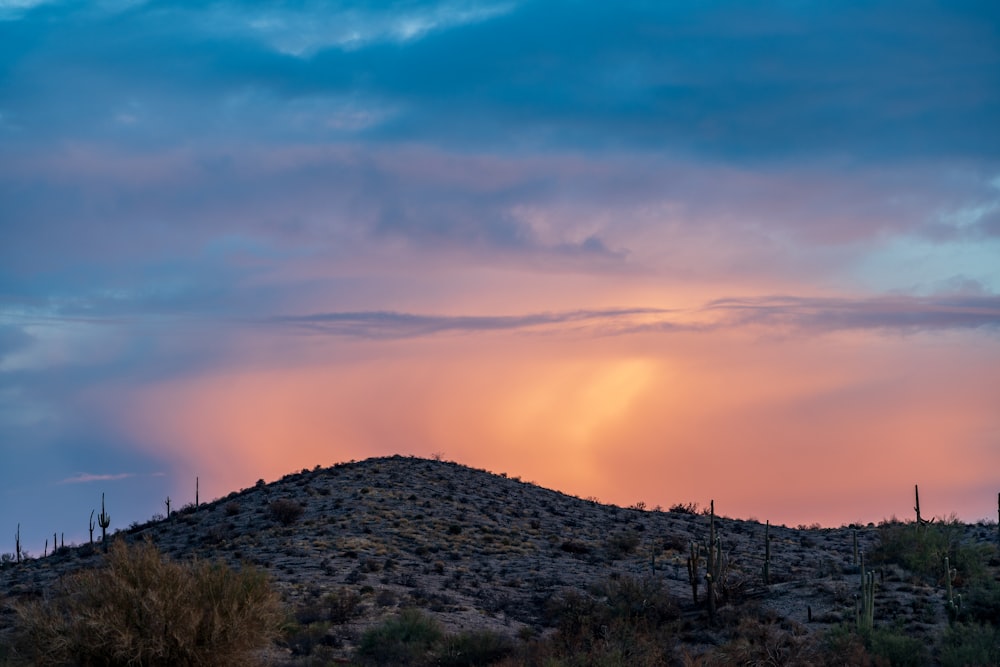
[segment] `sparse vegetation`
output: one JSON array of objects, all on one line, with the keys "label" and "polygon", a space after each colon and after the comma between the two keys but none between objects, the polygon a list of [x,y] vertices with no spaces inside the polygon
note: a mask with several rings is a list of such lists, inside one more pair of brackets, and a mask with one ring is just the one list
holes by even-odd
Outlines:
[{"label": "sparse vegetation", "polygon": [[[284,607],[273,615],[281,629],[266,658],[289,667],[349,662],[364,664],[581,666],[586,665],[870,665],[997,665],[1000,612],[1000,555],[991,521],[969,526],[952,519],[885,521],[881,525],[791,528],[715,517],[712,505],[674,505],[668,513],[602,505],[451,463],[393,457],[293,473],[272,484],[232,492],[223,499],[181,508],[168,522],[137,522],[103,541],[113,553],[103,558],[95,544],[59,546],[56,558],[0,557],[0,597],[0,664],[115,664],[113,660],[76,655],[57,659],[37,647],[73,641],[85,647],[102,640],[96,631],[83,642],[73,620],[87,596],[69,591],[97,571],[109,577],[110,563],[131,535],[147,537],[174,557],[224,559],[231,568],[248,558],[280,584]],[[141,604],[176,605],[171,615],[182,619],[207,603],[190,587],[180,600],[149,587]],[[11,655],[10,641],[14,607],[18,607],[18,656]],[[76,571],[55,587],[50,575]],[[708,590],[717,607],[710,623]],[[141,658],[134,664],[166,664]],[[187,664],[223,664],[176,659]]]}]

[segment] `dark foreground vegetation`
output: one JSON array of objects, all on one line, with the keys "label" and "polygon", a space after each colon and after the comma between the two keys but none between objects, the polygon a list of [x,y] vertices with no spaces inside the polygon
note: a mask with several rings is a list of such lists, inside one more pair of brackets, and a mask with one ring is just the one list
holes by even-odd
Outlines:
[{"label": "dark foreground vegetation", "polygon": [[[555,494],[521,482],[444,463],[394,458],[351,464],[327,487],[319,471],[302,473],[117,533],[82,547],[63,547],[41,560],[7,554],[0,567],[0,665],[371,665],[544,667],[782,665],[1000,667],[1000,531],[992,522],[969,526],[953,519],[888,520],[877,526],[787,529],[719,518],[688,503],[665,512],[615,508]],[[469,478],[479,485],[460,495]],[[490,493],[507,502],[493,508]],[[427,487],[411,481],[429,474]]]}]

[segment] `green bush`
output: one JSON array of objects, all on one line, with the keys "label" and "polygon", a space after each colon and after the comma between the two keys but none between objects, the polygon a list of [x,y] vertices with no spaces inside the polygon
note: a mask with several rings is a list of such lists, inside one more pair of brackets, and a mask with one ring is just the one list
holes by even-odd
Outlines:
[{"label": "green bush", "polygon": [[879,529],[880,543],[872,555],[874,562],[895,563],[923,577],[935,580],[941,576],[945,556],[949,556],[954,564],[962,528],[960,524],[943,522],[918,526],[913,523],[887,522],[880,525]]},{"label": "green bush", "polygon": [[315,649],[325,643],[331,624],[324,622],[315,622],[308,624],[302,624],[297,622],[286,625],[282,630],[281,644],[290,650],[293,656],[306,656],[313,655]]},{"label": "green bush", "polygon": [[360,604],[362,596],[350,589],[342,587],[327,594],[322,601],[327,610],[328,620],[336,625],[344,624],[361,614]]},{"label": "green bush", "polygon": [[855,625],[846,623],[827,629],[814,640],[816,654],[822,658],[816,661],[816,665],[827,665],[839,667],[843,665],[850,665],[854,667],[871,667],[872,659],[862,637],[857,631]]},{"label": "green bush", "polygon": [[486,630],[464,632],[445,637],[438,650],[435,665],[439,667],[469,667],[490,665],[503,659],[513,652],[514,646],[511,640],[506,636]]},{"label": "green bush", "polygon": [[887,659],[891,667],[923,667],[930,663],[930,656],[924,641],[885,629],[879,629],[872,632],[870,639],[870,651],[875,656]]},{"label": "green bush", "polygon": [[132,546],[116,540],[106,557],[106,567],[85,570],[64,578],[52,598],[16,605],[14,649],[17,657],[35,665],[103,665],[156,666],[177,665],[206,666],[254,663],[257,651],[268,644],[276,634],[282,617],[280,605],[264,574],[248,568],[236,572],[225,565],[205,562],[179,563],[165,559],[150,542]]},{"label": "green bush", "polygon": [[963,593],[962,602],[962,610],[959,618],[963,620],[1000,626],[1000,587],[992,582],[974,588]]},{"label": "green bush", "polygon": [[956,623],[945,632],[942,642],[940,660],[942,667],[991,667],[1000,666],[1000,631],[995,627],[977,624],[964,624]]},{"label": "green bush", "polygon": [[389,665],[422,665],[428,663],[430,651],[444,636],[439,624],[434,619],[415,609],[407,609],[378,626],[365,632],[361,639],[357,652],[359,658],[366,664]]}]

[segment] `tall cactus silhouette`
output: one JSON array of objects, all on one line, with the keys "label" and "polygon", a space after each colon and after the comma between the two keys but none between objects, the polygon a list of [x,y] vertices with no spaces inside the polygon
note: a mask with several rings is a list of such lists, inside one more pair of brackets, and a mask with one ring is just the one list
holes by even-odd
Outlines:
[{"label": "tall cactus silhouette", "polygon": [[875,571],[865,571],[863,553],[861,559],[861,579],[860,596],[857,611],[857,625],[859,630],[863,632],[869,632],[873,629],[874,623],[874,601],[875,579]]},{"label": "tall cactus silhouette", "polygon": [[769,532],[770,524],[769,526],[769,519],[766,523],[765,534],[765,552],[763,568],[763,578],[765,587],[770,585],[770,570],[771,562],[770,543],[771,541]]},{"label": "tall cactus silhouette", "polygon": [[944,556],[945,577],[946,591],[946,609],[950,621],[956,620],[961,609],[962,597],[960,594],[954,595],[952,585],[953,581],[957,575],[957,569],[950,567],[950,561],[948,556]]},{"label": "tall cactus silhouette", "polygon": [[692,599],[694,604],[697,604],[698,599],[700,554],[701,548],[697,542],[692,541],[690,545],[690,554],[687,560],[687,564],[689,580],[692,590]]},{"label": "tall cactus silhouette", "polygon": [[107,552],[106,530],[110,525],[110,515],[105,510],[104,494],[102,492],[102,510],[98,518],[98,524],[101,528],[102,532],[102,544],[105,552]]},{"label": "tall cactus silhouette", "polygon": [[717,586],[721,583],[722,564],[723,558],[721,544],[716,535],[714,507],[714,498],[710,503],[710,533],[705,577],[706,581],[709,623],[714,625],[715,619]]}]

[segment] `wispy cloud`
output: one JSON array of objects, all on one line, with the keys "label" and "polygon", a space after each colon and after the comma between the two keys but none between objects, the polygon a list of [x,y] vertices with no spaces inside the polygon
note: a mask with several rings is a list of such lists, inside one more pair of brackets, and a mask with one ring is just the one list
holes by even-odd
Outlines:
[{"label": "wispy cloud", "polygon": [[335,335],[377,339],[410,338],[437,334],[497,331],[542,331],[556,327],[560,330],[586,328],[590,330],[616,331],[637,326],[637,320],[653,318],[660,320],[671,311],[651,308],[585,310],[551,313],[539,313],[515,316],[450,316],[426,315],[385,311],[361,312],[319,313],[300,316],[285,316],[272,318],[271,322],[296,327],[311,332]]},{"label": "wispy cloud", "polygon": [[947,329],[1000,328],[1000,295],[928,297],[891,295],[871,298],[840,298],[797,296],[772,296],[748,298],[726,298],[714,300],[700,308],[684,309],[633,308],[536,313],[513,316],[445,316],[383,311],[315,313],[306,315],[273,317],[268,322],[292,327],[311,333],[373,339],[396,339],[495,331],[522,331],[558,333],[585,331],[599,336],[652,331],[713,330],[753,326],[797,330],[816,333],[853,329],[864,329],[908,332]]},{"label": "wispy cloud", "polygon": [[105,481],[114,481],[138,477],[163,477],[166,473],[158,472],[145,474],[133,473],[99,474],[81,472],[71,477],[61,480],[56,484],[80,484]]},{"label": "wispy cloud", "polygon": [[917,297],[919,296],[889,296],[856,299],[816,297],[774,296],[755,298],[729,298],[716,300],[704,307],[703,312],[724,314],[723,322],[728,326],[757,325],[815,331],[831,331],[853,329],[895,330],[904,332],[949,329],[1000,328],[1000,295]]},{"label": "wispy cloud", "polygon": [[[385,42],[403,44],[422,38],[431,33],[482,21],[507,13],[515,7],[513,2],[470,2],[466,0],[418,3],[387,3],[382,7],[366,7],[360,6],[337,8],[313,6],[300,7],[296,10],[285,7],[248,12],[246,7],[239,4],[217,6],[218,20],[211,22],[228,30],[242,30],[257,36],[282,53],[307,58],[325,49],[357,50],[375,43]],[[244,17],[245,24],[237,20]]]}]

